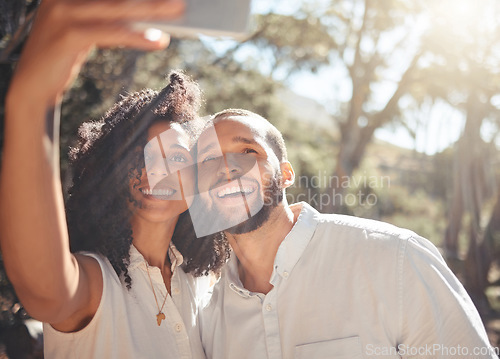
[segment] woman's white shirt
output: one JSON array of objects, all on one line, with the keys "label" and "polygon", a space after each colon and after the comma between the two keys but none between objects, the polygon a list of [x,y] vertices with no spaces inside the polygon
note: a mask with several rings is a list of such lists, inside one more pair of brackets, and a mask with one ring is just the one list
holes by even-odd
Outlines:
[{"label": "woman's white shirt", "polygon": [[166,295],[167,297],[162,311],[166,316],[159,327],[157,321],[158,308],[153,293],[144,258],[133,245],[130,250],[130,263],[128,271],[133,283],[130,290],[120,280],[107,258],[93,253],[82,253],[96,259],[100,265],[103,277],[103,291],[99,307],[90,323],[80,331],[71,333],[63,333],[56,330],[48,324],[44,323],[44,352],[46,358],[86,358],[120,358],[149,359],[160,358],[165,359],[172,358],[192,359],[205,358],[200,339],[197,316],[200,298],[204,296],[202,292],[208,290],[209,277],[196,278],[186,273],[179,267],[184,261],[180,253],[172,243],[169,252],[172,265],[171,295],[168,294],[159,267],[149,267],[149,273],[160,308]]}]

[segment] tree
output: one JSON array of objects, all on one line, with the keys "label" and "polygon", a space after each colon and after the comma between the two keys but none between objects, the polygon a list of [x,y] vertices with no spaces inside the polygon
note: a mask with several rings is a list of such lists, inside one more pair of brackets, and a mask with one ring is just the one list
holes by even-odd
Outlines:
[{"label": "tree", "polygon": [[[328,189],[331,194],[345,192],[345,183],[360,164],[376,129],[393,120],[399,116],[398,100],[407,92],[414,78],[421,52],[410,39],[416,35],[413,26],[421,10],[420,4],[412,1],[400,0],[377,1],[371,0],[357,0],[355,1],[331,1],[325,6],[325,2],[306,2],[302,8],[292,15],[286,15],[270,13],[261,17],[259,31],[246,43],[260,50],[259,55],[251,55],[260,59],[259,66],[265,69],[269,76],[281,80],[290,79],[293,75],[306,70],[314,72],[326,67],[336,68],[345,73],[352,95],[348,103],[340,103],[338,99],[331,99],[332,107],[341,109],[334,117],[340,130],[340,141],[335,163],[333,187]],[[325,211],[339,211],[342,203],[336,203],[332,200]],[[405,65],[395,66],[395,57]],[[238,44],[238,49],[232,49],[231,54],[238,54],[237,50],[242,46]],[[379,96],[382,89],[384,96]]]},{"label": "tree", "polygon": [[[452,4],[438,3],[428,9],[428,14],[434,20],[423,40],[427,50],[426,65],[421,72],[422,80],[417,83],[420,89],[425,88],[428,97],[444,99],[449,105],[460,110],[463,114],[465,125],[461,136],[454,147],[453,181],[451,185],[451,199],[448,212],[448,223],[444,240],[445,257],[453,263],[460,259],[458,238],[460,233],[467,229],[468,246],[465,260],[464,277],[466,288],[481,312],[488,312],[489,306],[485,294],[491,260],[488,250],[491,246],[484,234],[482,226],[483,207],[485,200],[493,195],[496,189],[491,179],[495,177],[492,170],[496,151],[494,141],[488,143],[484,140],[481,132],[484,123],[488,121],[496,122],[498,109],[493,100],[499,89],[497,84],[500,76],[499,57],[500,41],[497,22],[498,10],[494,1],[484,0],[472,7],[463,1],[445,8],[449,13],[443,12],[443,6]],[[468,229],[464,222],[464,218],[468,218]]]}]

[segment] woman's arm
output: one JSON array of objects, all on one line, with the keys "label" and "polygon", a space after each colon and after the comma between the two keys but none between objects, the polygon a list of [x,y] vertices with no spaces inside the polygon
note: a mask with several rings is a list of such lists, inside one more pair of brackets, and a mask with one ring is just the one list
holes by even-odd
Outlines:
[{"label": "woman's arm", "polygon": [[102,0],[96,1],[76,0],[44,0],[41,4],[34,24],[11,83],[5,105],[5,137],[0,182],[0,243],[6,270],[21,301],[30,315],[40,320],[51,323],[62,323],[59,327],[68,330],[77,329],[78,323],[95,313],[102,291],[102,280],[98,263],[92,259],[84,259],[70,253],[59,172],[58,135],[58,107],[63,92],[79,71],[88,53],[94,46],[105,47],[124,46],[148,50],[163,49],[168,43],[168,38],[149,39],[142,33],[131,31],[128,25],[130,21],[152,18],[165,18],[175,16],[182,12],[183,4],[181,0]]}]

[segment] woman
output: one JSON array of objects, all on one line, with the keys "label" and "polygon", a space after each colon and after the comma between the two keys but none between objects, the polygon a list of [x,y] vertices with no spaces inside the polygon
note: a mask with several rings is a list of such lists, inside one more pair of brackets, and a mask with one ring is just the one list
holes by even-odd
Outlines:
[{"label": "woman", "polygon": [[[196,281],[183,270],[199,275],[221,266],[227,248],[218,241],[207,242],[205,249],[196,252],[202,241],[186,236],[192,226],[186,213],[188,194],[193,188],[190,147],[194,129],[185,124],[195,116],[199,103],[199,90],[181,74],[172,74],[170,85],[159,94],[148,90],[129,96],[112,108],[101,122],[84,125],[80,132],[81,140],[72,153],[75,177],[68,203],[68,227],[66,223],[59,173],[58,139],[50,129],[57,128],[57,107],[64,89],[78,71],[91,46],[128,46],[149,50],[165,47],[167,40],[131,31],[129,23],[154,16],[161,18],[176,16],[182,11],[182,2],[160,0],[127,1],[103,0],[97,1],[45,0],[42,4],[12,81],[6,102],[5,141],[0,182],[0,239],[6,270],[24,307],[31,316],[44,322],[46,358],[195,358],[204,357],[196,326]],[[169,130],[171,143],[163,144],[162,158],[173,161],[172,173],[176,173],[180,192],[175,201],[160,197],[173,195],[171,179],[156,181],[154,189],[150,184],[158,165],[152,162],[153,175],[145,173],[142,147],[164,137]],[[69,238],[73,251],[88,251],[74,254],[69,248]],[[157,185],[160,199],[153,197]]]}]

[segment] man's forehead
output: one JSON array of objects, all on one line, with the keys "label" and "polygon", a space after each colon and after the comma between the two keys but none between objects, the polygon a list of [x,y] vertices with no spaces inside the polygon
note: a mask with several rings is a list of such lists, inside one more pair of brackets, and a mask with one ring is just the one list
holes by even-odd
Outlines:
[{"label": "man's forehead", "polygon": [[261,136],[267,131],[268,123],[259,117],[250,115],[231,115],[229,114],[215,119],[214,122],[216,129],[226,125],[231,125],[231,123],[234,125],[240,124],[239,128],[245,127],[251,132]]},{"label": "man's forehead", "polygon": [[226,115],[226,116],[216,119],[213,125],[207,128],[200,137],[198,143],[198,150],[199,154],[206,152],[212,148],[220,148],[220,143],[222,142],[226,144],[229,142],[236,143],[257,143],[261,145],[265,145],[265,140],[266,126],[260,119],[251,116],[237,115]]}]

